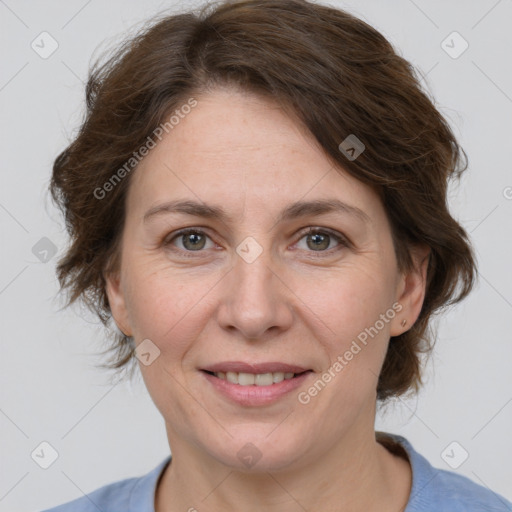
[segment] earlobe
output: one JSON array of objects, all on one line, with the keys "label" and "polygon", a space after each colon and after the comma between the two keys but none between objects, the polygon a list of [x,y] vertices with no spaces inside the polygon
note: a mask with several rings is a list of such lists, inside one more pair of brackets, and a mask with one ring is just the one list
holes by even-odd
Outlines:
[{"label": "earlobe", "polygon": [[417,246],[411,249],[411,256],[413,260],[413,268],[407,271],[402,274],[397,289],[397,301],[403,306],[400,312],[395,318],[391,328],[390,336],[397,336],[408,330],[416,321],[421,311],[425,296],[426,290],[427,274],[430,252],[429,246]]},{"label": "earlobe", "polygon": [[112,316],[118,328],[127,336],[133,336],[130,324],[126,304],[126,300],[124,294],[120,277],[118,273],[113,273],[105,275],[106,291]]}]

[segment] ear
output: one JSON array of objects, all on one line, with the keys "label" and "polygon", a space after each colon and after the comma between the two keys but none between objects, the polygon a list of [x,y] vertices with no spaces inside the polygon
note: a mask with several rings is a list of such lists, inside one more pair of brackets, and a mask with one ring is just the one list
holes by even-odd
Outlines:
[{"label": "ear", "polygon": [[126,300],[120,276],[118,272],[105,275],[106,291],[112,315],[117,327],[127,336],[131,336],[133,335],[129,320],[128,311],[126,305]]},{"label": "ear", "polygon": [[[417,319],[420,313],[423,304],[426,291],[426,281],[430,252],[430,247],[422,245],[418,245],[411,248],[411,257],[413,261],[413,268],[402,273],[399,279],[397,290],[396,301],[401,304],[402,308],[398,314],[394,317],[391,327],[390,335],[395,336],[399,335],[411,328]],[[405,319],[406,325],[401,324]]]}]

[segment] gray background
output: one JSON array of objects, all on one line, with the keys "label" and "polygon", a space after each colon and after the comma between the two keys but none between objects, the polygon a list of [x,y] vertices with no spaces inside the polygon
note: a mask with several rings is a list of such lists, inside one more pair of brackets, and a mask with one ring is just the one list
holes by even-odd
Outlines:
[{"label": "gray background", "polygon": [[[1,353],[0,412],[0,511],[35,511],[78,497],[112,481],[148,472],[169,453],[163,422],[139,379],[132,384],[115,382],[106,373],[94,368],[96,352],[104,347],[104,331],[92,315],[77,308],[62,311],[54,272],[56,259],[66,246],[62,220],[45,193],[53,159],[77,131],[84,106],[84,82],[91,59],[154,13],[189,6],[193,3],[79,0],[65,2],[49,1],[0,0],[0,36],[1,40],[0,101],[2,114],[0,211],[1,235],[0,271]],[[470,456],[454,470],[512,499],[512,444],[510,435],[512,420],[511,324],[512,310],[512,275],[510,271],[512,200],[512,108],[511,33],[512,4],[511,0],[453,1],[400,0],[386,2],[366,1],[330,2],[361,17],[382,32],[424,74],[424,82],[469,155],[470,167],[461,184],[450,192],[453,212],[470,233],[479,258],[480,284],[470,297],[438,322],[439,341],[427,369],[426,385],[417,399],[398,399],[379,415],[376,428],[402,434],[436,466],[449,470],[467,452]],[[48,469],[42,469],[30,456],[46,440],[60,455]],[[442,41],[457,30],[470,46],[455,59],[443,49]],[[51,40],[40,35],[45,30],[59,45],[53,54],[43,59],[30,45],[39,45],[39,52],[51,50]],[[463,42],[449,37],[452,54],[461,52]]]}]

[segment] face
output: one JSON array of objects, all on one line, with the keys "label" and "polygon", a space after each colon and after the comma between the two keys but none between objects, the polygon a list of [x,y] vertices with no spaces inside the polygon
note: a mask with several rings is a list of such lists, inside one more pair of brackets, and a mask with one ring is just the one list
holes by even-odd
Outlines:
[{"label": "face", "polygon": [[399,323],[406,318],[409,327],[419,314],[424,292],[424,271],[398,272],[388,219],[376,193],[340,168],[334,168],[310,135],[273,103],[254,95],[220,90],[196,97],[198,104],[151,150],[133,174],[126,203],[126,221],[123,234],[120,272],[107,278],[107,292],[116,324],[139,345],[141,371],[150,395],[164,418],[173,454],[186,451],[231,467],[248,468],[247,456],[259,459],[257,469],[276,470],[306,463],[345,442],[360,442],[373,433],[377,381],[390,337],[406,330]]}]

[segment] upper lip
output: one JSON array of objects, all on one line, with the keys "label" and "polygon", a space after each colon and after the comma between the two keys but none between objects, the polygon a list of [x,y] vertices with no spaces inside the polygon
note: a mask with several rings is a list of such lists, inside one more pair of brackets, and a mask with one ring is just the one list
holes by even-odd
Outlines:
[{"label": "upper lip", "polygon": [[249,363],[238,361],[225,361],[209,365],[200,369],[214,373],[217,372],[229,372],[258,374],[279,372],[288,373],[301,373],[307,371],[308,369],[300,366],[279,362]]}]

